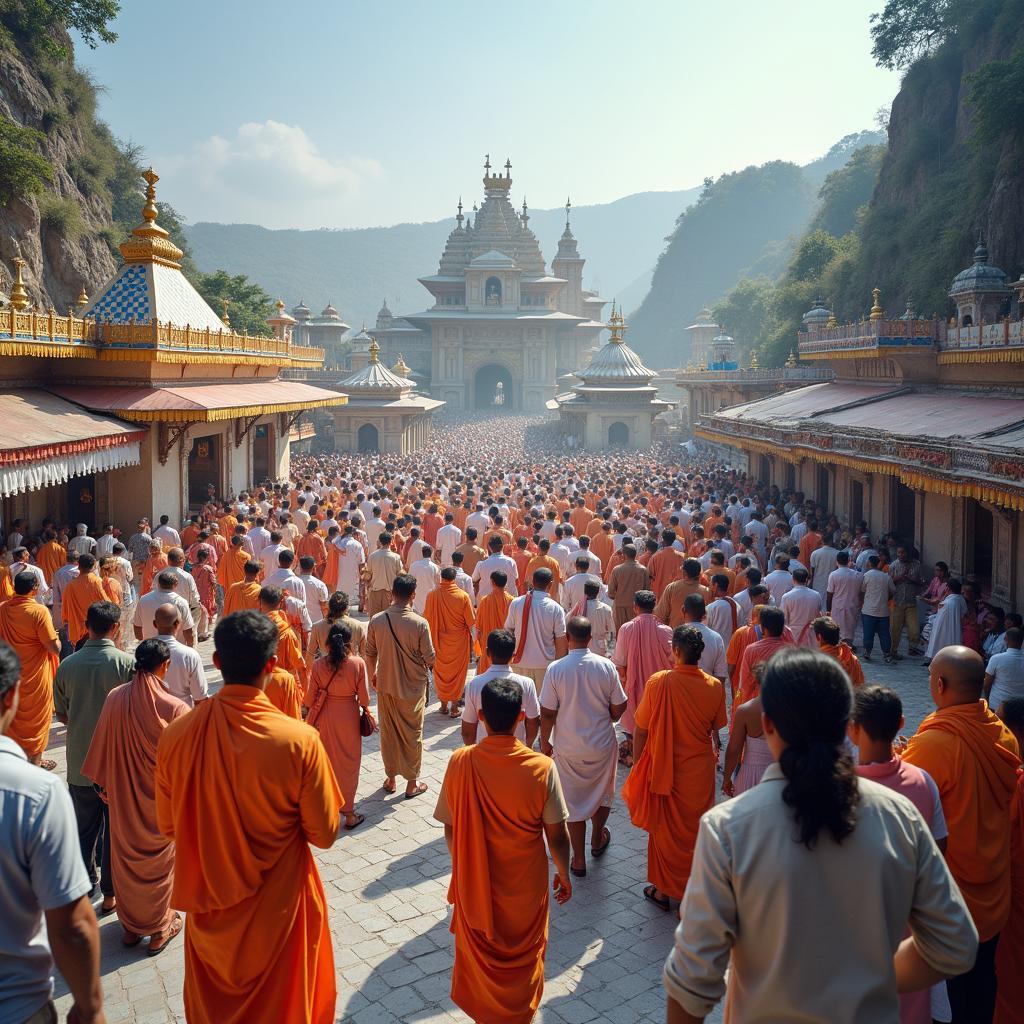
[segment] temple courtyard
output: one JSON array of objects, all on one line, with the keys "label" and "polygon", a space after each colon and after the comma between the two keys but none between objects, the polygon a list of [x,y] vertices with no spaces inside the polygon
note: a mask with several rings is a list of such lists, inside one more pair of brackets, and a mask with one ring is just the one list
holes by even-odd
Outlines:
[{"label": "temple courtyard", "polygon": [[[459,723],[436,714],[437,701],[427,707],[423,777],[431,791],[411,801],[380,790],[383,774],[377,735],[365,741],[357,807],[367,819],[354,833],[342,832],[331,851],[314,850],[330,908],[338,993],[336,1020],[348,1024],[438,1024],[470,1020],[448,999],[453,953],[447,899],[450,863],[441,825],[432,819],[434,803],[450,752],[460,743]],[[614,838],[606,857],[588,863],[588,877],[574,880],[573,899],[563,908],[552,903],[544,998],[536,1020],[541,1024],[621,1024],[664,1020],[665,996],[660,977],[672,941],[676,913],[664,914],[641,897],[646,865],[646,835],[632,826],[623,803],[617,800],[608,823]],[[180,937],[158,958],[148,959],[142,948],[124,949],[116,914],[101,919],[102,975],[108,1024],[166,1024],[183,1021],[184,947]],[[886,666],[877,659],[864,667],[867,680],[894,687],[903,698],[908,735],[931,709],[926,672],[917,658]],[[199,645],[212,693],[221,687],[209,641]],[[48,754],[64,772],[64,729],[54,729]],[[62,1018],[72,1006],[66,987],[57,974],[57,1006]],[[252,935],[253,943],[268,941],[266,936]],[[721,1021],[720,1007],[708,1022]],[[626,775],[620,766],[619,786]]]}]

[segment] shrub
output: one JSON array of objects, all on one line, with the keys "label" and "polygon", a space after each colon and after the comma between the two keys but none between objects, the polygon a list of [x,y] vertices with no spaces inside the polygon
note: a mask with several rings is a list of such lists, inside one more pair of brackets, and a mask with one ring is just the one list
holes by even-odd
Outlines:
[{"label": "shrub", "polygon": [[41,197],[38,202],[41,224],[47,230],[55,232],[65,239],[72,240],[80,236],[84,229],[84,224],[80,208],[76,202],[70,198],[49,194]]},{"label": "shrub", "polygon": [[41,133],[0,116],[0,200],[7,202],[15,198],[24,198],[41,193],[46,185],[53,181],[53,170],[50,164],[38,151],[44,137]]}]

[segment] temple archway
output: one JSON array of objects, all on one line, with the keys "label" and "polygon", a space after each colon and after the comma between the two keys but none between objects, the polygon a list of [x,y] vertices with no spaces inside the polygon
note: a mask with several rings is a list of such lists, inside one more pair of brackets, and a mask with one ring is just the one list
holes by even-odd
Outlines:
[{"label": "temple archway", "polygon": [[485,283],[485,304],[489,306],[498,306],[502,305],[502,283],[498,277],[492,276],[487,279]]},{"label": "temple archway", "polygon": [[512,375],[505,367],[495,364],[490,364],[480,368],[476,373],[474,379],[474,408],[479,410],[506,411],[515,408]]},{"label": "temple archway", "polygon": [[629,444],[630,438],[630,433],[629,428],[625,423],[619,422],[612,423],[608,430],[608,442],[609,446],[625,446]]},{"label": "temple archway", "polygon": [[379,432],[377,427],[372,424],[368,423],[361,426],[358,431],[357,438],[357,448],[360,453],[369,452],[377,452],[379,449]]}]

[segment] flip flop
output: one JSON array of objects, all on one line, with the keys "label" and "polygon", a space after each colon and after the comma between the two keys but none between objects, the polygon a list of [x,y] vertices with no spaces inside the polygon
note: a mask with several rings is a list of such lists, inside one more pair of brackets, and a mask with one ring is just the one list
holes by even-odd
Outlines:
[{"label": "flip flop", "polygon": [[650,885],[643,889],[643,894],[644,898],[666,912],[670,910],[670,902],[667,896],[662,899],[655,897],[656,886]]},{"label": "flip flop", "polygon": [[585,866],[581,869],[570,866],[570,872],[573,876],[582,878],[587,876],[587,870]]},{"label": "flip flop", "polygon": [[365,815],[361,814],[356,814],[354,823],[350,824],[347,823],[343,826],[345,830],[352,830],[356,828],[365,821]]},{"label": "flip flop", "polygon": [[176,914],[168,931],[168,935],[164,940],[162,944],[154,949],[152,936],[147,951],[147,955],[151,957],[156,956],[163,952],[171,941],[180,933],[183,927],[183,921],[180,915]]},{"label": "flip flop", "polygon": [[97,917],[105,917],[116,912],[117,907],[116,902],[112,906],[108,907],[102,905],[96,910]]},{"label": "flip flop", "polygon": [[612,836],[610,830],[606,826],[603,830],[603,832],[606,837],[605,841],[601,847],[591,847],[591,854],[594,858],[598,858],[604,855],[610,845]]},{"label": "flip flop", "polygon": [[454,720],[457,719],[461,719],[462,715],[461,710],[455,709],[450,712],[450,718]]},{"label": "flip flop", "polygon": [[428,786],[422,783],[418,783],[415,789],[411,792],[405,792],[405,799],[412,799],[428,791]]},{"label": "flip flop", "polygon": [[144,936],[124,930],[122,937],[122,942],[123,946],[130,948],[137,946],[141,941]]},{"label": "flip flop", "polygon": [[389,785],[386,780],[382,785],[382,790],[387,793],[392,794],[397,793],[397,785],[393,783]]},{"label": "flip flop", "polygon": [[47,771],[54,771],[57,766],[57,762],[51,759],[45,759],[40,761],[39,767]]}]

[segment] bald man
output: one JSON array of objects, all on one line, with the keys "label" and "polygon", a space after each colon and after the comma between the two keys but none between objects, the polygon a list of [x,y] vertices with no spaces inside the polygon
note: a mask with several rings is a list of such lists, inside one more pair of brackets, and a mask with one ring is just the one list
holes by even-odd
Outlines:
[{"label": "bald man", "polygon": [[181,611],[176,604],[168,602],[157,607],[154,612],[153,626],[159,639],[167,644],[170,654],[170,662],[162,684],[167,691],[191,707],[209,696],[208,685],[201,655],[196,649],[181,643],[177,638],[181,624]]},{"label": "bald man", "polygon": [[928,772],[937,784],[950,836],[945,858],[974,919],[981,941],[973,970],[946,982],[955,1024],[992,1020],[996,991],[995,954],[1000,932],[1007,920],[1010,903],[1010,811],[1020,766],[1019,749],[1015,738],[982,698],[985,664],[978,653],[964,646],[946,646],[935,655],[929,667],[930,692],[937,709],[923,721],[903,755],[904,760]]}]

